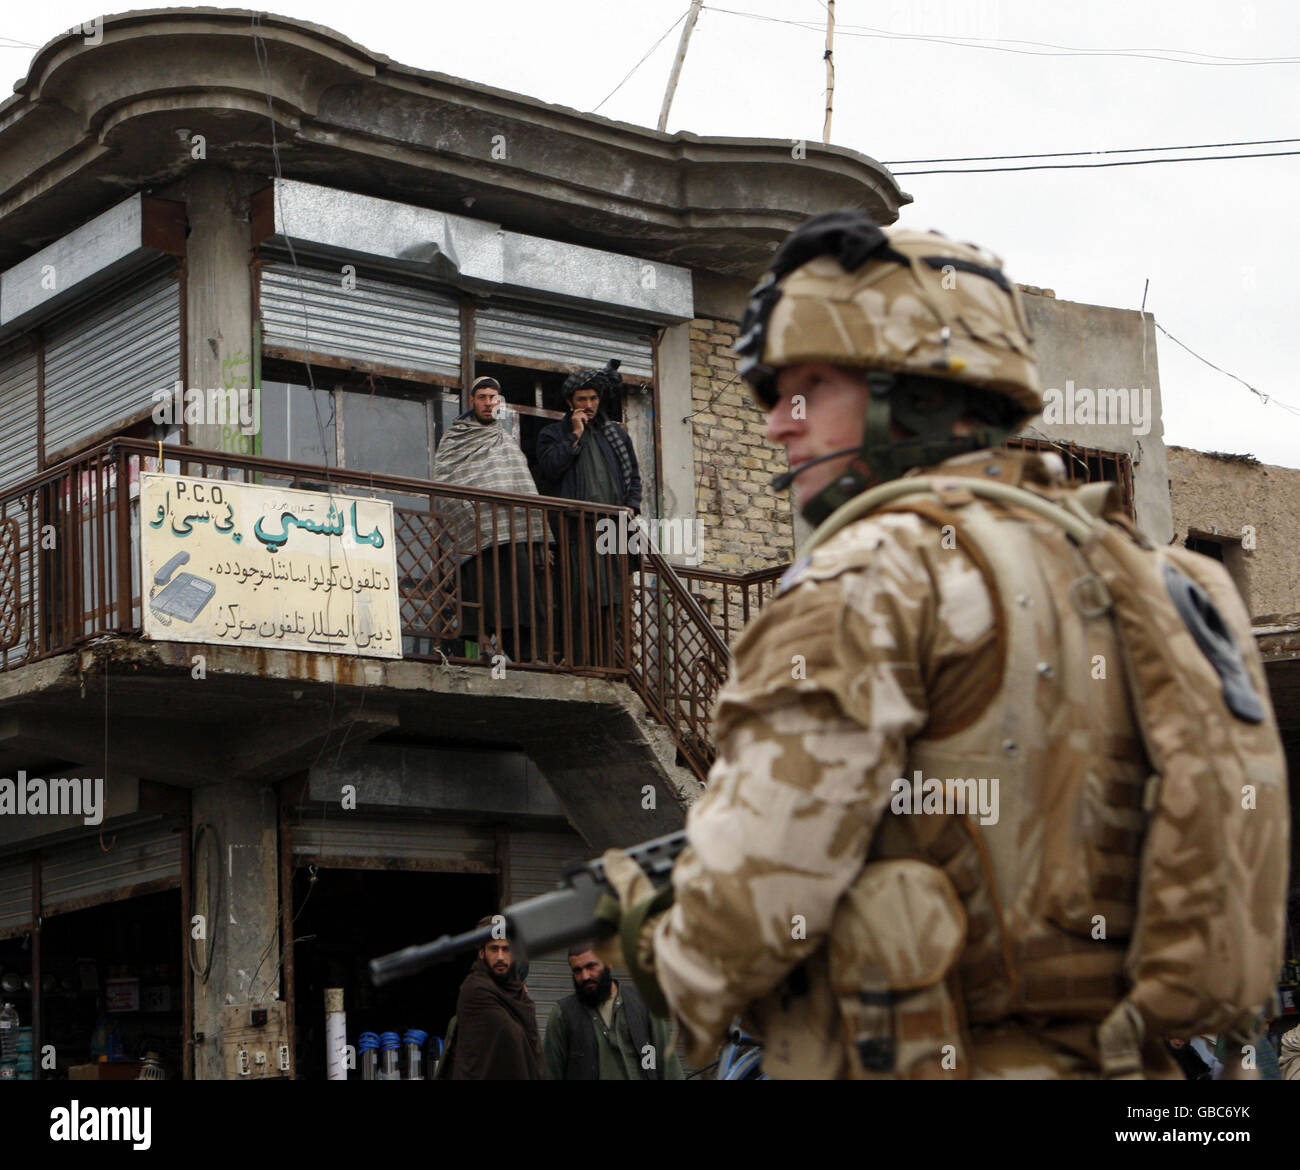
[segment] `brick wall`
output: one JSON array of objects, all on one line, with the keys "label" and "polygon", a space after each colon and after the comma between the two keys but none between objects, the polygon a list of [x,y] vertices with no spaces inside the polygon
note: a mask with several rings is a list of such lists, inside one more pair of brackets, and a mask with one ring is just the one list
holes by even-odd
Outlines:
[{"label": "brick wall", "polygon": [[787,469],[783,449],[763,439],[764,415],[753,403],[746,385],[736,377],[737,360],[730,352],[739,330],[736,324],[722,320],[696,319],[691,325],[691,359],[695,446],[696,499],[705,542],[701,567],[737,573],[788,563],[793,556],[794,532],[788,493],[777,493],[768,485],[771,478]]}]

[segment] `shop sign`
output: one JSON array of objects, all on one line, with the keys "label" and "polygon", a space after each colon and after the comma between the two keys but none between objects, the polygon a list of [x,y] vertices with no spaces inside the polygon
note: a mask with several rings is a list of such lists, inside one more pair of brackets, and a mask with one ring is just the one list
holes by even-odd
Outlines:
[{"label": "shop sign", "polygon": [[140,500],[141,566],[145,599],[143,635],[151,639],[401,658],[401,635],[392,503],[385,500],[271,486],[152,473],[142,475]]}]

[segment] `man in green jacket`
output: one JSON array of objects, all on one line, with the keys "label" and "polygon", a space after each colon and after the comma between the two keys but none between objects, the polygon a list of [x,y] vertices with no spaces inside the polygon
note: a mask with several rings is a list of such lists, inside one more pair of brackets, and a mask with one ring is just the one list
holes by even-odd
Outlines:
[{"label": "man in green jacket", "polygon": [[650,1015],[637,990],[629,983],[623,986],[613,980],[611,969],[592,952],[590,941],[570,947],[569,960],[576,993],[561,1000],[550,1015],[543,1046],[548,1080],[681,1080],[685,1077],[678,1056],[672,1051],[667,1021]]}]

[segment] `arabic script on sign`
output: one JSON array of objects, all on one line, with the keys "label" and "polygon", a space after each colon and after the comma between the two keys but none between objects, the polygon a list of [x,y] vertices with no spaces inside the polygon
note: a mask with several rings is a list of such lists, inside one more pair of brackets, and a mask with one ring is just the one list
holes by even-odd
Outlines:
[{"label": "arabic script on sign", "polygon": [[401,638],[392,505],[387,500],[348,497],[334,493],[151,473],[141,476],[140,518],[145,637],[153,639],[401,657]]}]

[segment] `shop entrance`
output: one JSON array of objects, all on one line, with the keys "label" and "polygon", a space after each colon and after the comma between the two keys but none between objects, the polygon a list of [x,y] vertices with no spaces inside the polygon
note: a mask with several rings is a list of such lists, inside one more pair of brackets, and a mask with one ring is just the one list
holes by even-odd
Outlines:
[{"label": "shop entrance", "polygon": [[[30,942],[23,937],[0,942],[0,965],[6,972],[25,973],[27,983],[39,978],[42,1021],[40,1045],[54,1047],[55,1068],[42,1068],[42,1052],[32,1054],[40,1079],[67,1079],[72,1069],[84,1079],[138,1079],[144,1058],[151,1053],[161,1065],[150,1064],[150,1076],[180,1079],[183,1054],[181,891],[168,890],[44,917],[41,928],[39,974],[32,971]],[[32,1024],[33,997],[29,986],[11,996],[24,1026]],[[98,1061],[106,1055],[110,1069]]]},{"label": "shop entrance", "polygon": [[[472,929],[479,919],[499,909],[497,875],[366,870],[314,867],[294,870],[293,893],[295,1061],[298,1079],[326,1080],[324,989],[342,987],[347,1018],[347,1042],[355,1048],[362,1032],[405,1034],[411,1027],[444,1038],[472,955],[378,989],[370,985],[368,960],[412,944]],[[349,1072],[349,1079],[360,1079],[360,1067]]]}]

